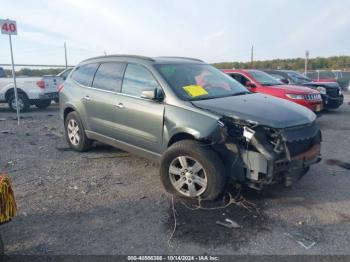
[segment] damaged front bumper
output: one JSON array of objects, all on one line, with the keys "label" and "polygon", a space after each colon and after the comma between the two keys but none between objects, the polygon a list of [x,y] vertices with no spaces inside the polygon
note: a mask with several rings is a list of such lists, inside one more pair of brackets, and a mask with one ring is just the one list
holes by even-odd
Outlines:
[{"label": "damaged front bumper", "polygon": [[[310,165],[320,162],[321,158],[321,133],[316,123],[305,126],[283,129],[279,130],[257,126],[248,128],[250,134],[245,134],[247,127],[240,125],[231,125],[231,129],[235,128],[233,137],[228,131],[227,139],[236,146],[227,146],[231,143],[226,143],[226,148],[236,155],[237,159],[231,167],[231,177],[236,180],[256,189],[260,189],[265,186],[278,182],[284,182],[285,186],[290,186],[308,172]],[[239,127],[243,130],[240,137],[238,131]]]}]

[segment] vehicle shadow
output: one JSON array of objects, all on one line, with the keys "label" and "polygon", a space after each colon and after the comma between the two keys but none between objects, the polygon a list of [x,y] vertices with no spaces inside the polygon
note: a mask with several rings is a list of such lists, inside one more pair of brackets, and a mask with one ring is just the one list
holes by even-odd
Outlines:
[{"label": "vehicle shadow", "polygon": [[[49,108],[42,109],[34,107],[33,106],[28,109],[28,111],[20,113],[23,116],[27,115],[31,113],[40,113],[42,112],[47,113],[45,112],[52,113],[57,113],[59,108],[57,104],[53,104],[48,107]],[[7,107],[0,107],[0,113],[6,113],[11,114],[14,116],[16,116],[16,112],[14,112],[10,109]]]}]

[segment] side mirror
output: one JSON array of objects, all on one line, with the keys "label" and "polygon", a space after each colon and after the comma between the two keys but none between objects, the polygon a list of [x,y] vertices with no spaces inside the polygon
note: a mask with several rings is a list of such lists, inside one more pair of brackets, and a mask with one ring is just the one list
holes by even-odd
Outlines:
[{"label": "side mirror", "polygon": [[256,85],[250,81],[247,81],[245,85],[246,87],[251,88],[256,88]]},{"label": "side mirror", "polygon": [[147,99],[160,101],[163,100],[164,96],[163,92],[162,90],[155,88],[157,89],[143,90],[141,94],[141,98]]}]

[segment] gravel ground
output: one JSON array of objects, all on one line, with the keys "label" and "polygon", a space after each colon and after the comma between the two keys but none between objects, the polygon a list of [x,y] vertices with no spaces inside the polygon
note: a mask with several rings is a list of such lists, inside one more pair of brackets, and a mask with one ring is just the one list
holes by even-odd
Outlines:
[{"label": "gravel ground", "polygon": [[[63,136],[62,122],[59,118],[57,104],[45,110],[34,109],[23,115],[21,127],[17,127],[14,115],[5,106],[0,108],[0,170],[8,173],[12,178],[18,206],[18,216],[0,228],[5,244],[5,253],[11,254],[207,254],[350,254],[350,170],[328,165],[324,161],[312,167],[309,173],[290,190],[277,185],[260,192],[244,190],[247,208],[235,205],[220,209],[208,210],[191,210],[185,206],[193,207],[197,204],[174,199],[174,207],[176,211],[176,230],[170,242],[168,242],[174,227],[174,220],[171,196],[164,192],[158,176],[158,164],[104,145],[97,145],[88,153],[77,153],[69,150]],[[323,145],[322,152],[324,160],[331,158],[346,161],[350,160],[350,95],[347,94],[345,103],[340,109],[326,113],[318,119],[323,133]],[[229,218],[237,222],[242,228],[228,229],[215,223]],[[223,206],[223,201],[201,204],[208,207]],[[257,207],[249,206],[250,202]]]}]

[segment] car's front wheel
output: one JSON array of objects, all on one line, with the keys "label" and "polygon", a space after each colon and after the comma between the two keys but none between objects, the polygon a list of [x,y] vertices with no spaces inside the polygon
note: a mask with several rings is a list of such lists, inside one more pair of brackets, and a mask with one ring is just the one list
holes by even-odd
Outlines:
[{"label": "car's front wheel", "polygon": [[65,131],[66,139],[69,145],[73,150],[81,152],[85,151],[89,149],[91,145],[91,140],[88,139],[85,133],[85,131],[81,120],[77,113],[73,111],[69,113],[66,117],[65,122]]},{"label": "car's front wheel", "polygon": [[195,198],[200,197],[201,199],[212,200],[216,199],[223,192],[226,181],[225,171],[221,160],[217,154],[207,145],[205,145],[193,140],[184,140],[174,144],[166,151],[162,157],[160,171],[161,180],[166,190],[171,193],[180,196],[190,198]]}]

